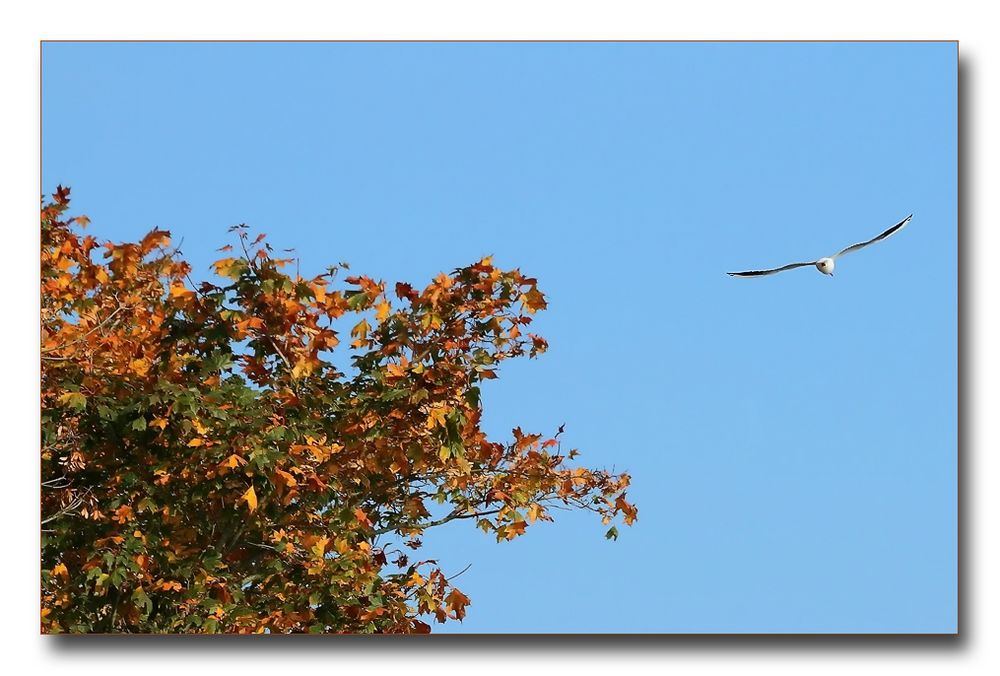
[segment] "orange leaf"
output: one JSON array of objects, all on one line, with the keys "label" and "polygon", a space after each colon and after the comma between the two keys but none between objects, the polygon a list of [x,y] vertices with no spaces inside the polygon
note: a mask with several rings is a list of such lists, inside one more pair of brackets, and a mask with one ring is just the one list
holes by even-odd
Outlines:
[{"label": "orange leaf", "polygon": [[461,621],[466,616],[465,608],[472,603],[469,598],[457,589],[453,588],[446,598],[447,608],[454,613],[456,618]]},{"label": "orange leaf", "polygon": [[289,473],[279,469],[276,470],[276,474],[280,479],[286,488],[289,488],[297,486],[297,482],[295,478]]},{"label": "orange leaf", "polygon": [[133,359],[130,364],[130,369],[138,375],[141,376],[146,376],[150,367],[150,363],[144,359]]},{"label": "orange leaf", "polygon": [[140,242],[140,247],[144,253],[151,251],[154,247],[170,245],[170,232],[157,229],[154,229],[147,234]]},{"label": "orange leaf", "polygon": [[69,580],[69,575],[67,567],[63,563],[59,562],[52,570],[52,574],[60,577],[65,580]]},{"label": "orange leaf", "polygon": [[181,282],[170,286],[170,296],[174,298],[193,298],[195,295],[194,291],[188,290]]},{"label": "orange leaf", "polygon": [[371,527],[371,523],[368,518],[364,511],[358,508],[353,511],[355,516],[361,524],[367,527]]},{"label": "orange leaf", "polygon": [[251,486],[241,497],[240,499],[246,502],[250,512],[254,512],[256,510],[258,502],[253,486]]},{"label": "orange leaf", "polygon": [[220,463],[222,467],[230,468],[231,469],[236,468],[241,465],[246,465],[248,461],[236,454],[232,454]]}]

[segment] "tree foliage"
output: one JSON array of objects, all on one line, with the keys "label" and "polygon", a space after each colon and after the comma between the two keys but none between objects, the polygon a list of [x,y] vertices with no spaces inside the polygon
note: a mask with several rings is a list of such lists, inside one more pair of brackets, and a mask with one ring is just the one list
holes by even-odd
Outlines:
[{"label": "tree foliage", "polygon": [[606,524],[619,517],[631,525],[637,509],[625,499],[629,476],[567,465],[577,451],[562,452],[560,440],[515,429],[509,444],[490,441],[481,429],[481,381],[495,378],[503,360],[544,352],[547,342],[528,331],[533,315],[547,305],[533,278],[496,268],[489,258],[437,277],[422,290],[348,274],[345,263],[311,279],[287,273],[291,260],[275,257],[269,244],[236,225],[234,243],[213,266],[218,279],[197,283],[166,231],[155,229],[136,243],[102,242],[84,233],[86,217],[68,218],[69,190],[61,187],[41,209],[42,627],[45,632],[428,632],[427,620],[463,619],[470,601],[446,576],[438,562],[418,558],[424,530],[463,519],[502,542],[520,536],[535,522],[551,520],[555,507],[595,511]]}]

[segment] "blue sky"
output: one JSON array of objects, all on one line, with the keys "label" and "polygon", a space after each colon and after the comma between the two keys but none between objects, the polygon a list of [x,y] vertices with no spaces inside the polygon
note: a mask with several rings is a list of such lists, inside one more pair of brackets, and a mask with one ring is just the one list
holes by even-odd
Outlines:
[{"label": "blue sky", "polygon": [[[425,551],[454,572],[473,564],[457,582],[473,601],[465,622],[435,629],[462,632],[950,632],[956,628],[956,299],[956,47],[954,43],[226,44],[49,44],[43,47],[43,191],[71,184],[75,209],[91,216],[94,235],[133,240],[155,225],[172,231],[203,276],[234,222],[267,232],[275,247],[297,247],[306,274],[343,259],[365,275],[417,283],[486,255],[538,278],[550,304],[535,325],[552,347],[540,360],[509,363],[485,391],[485,429],[500,440],[514,427],[547,432],[566,422],[565,442],[580,448],[584,463],[630,471],[640,520],[612,543],[592,514],[568,514],[501,545],[459,522],[425,538]],[[899,235],[840,261],[834,279],[803,268],[758,281],[730,278],[724,272],[815,258],[868,238],[913,212],[913,223]]]}]

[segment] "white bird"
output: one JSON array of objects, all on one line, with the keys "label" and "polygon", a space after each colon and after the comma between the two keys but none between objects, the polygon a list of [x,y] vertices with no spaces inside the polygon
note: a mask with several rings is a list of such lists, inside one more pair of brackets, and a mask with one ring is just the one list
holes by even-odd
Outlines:
[{"label": "white bird", "polygon": [[736,272],[729,272],[728,275],[742,277],[752,277],[769,275],[791,269],[813,265],[823,274],[833,276],[836,259],[851,252],[857,251],[867,246],[885,239],[897,232],[907,225],[912,218],[912,214],[870,240],[852,245],[831,256],[821,258],[815,261],[794,263],[773,269]]}]

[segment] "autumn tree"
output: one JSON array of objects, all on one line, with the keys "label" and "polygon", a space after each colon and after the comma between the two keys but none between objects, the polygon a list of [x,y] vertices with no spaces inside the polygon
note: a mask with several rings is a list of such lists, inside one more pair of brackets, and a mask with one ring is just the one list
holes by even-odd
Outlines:
[{"label": "autumn tree", "polygon": [[70,191],[61,187],[41,208],[41,624],[44,632],[428,632],[424,619],[463,619],[470,601],[443,573],[440,563],[418,557],[424,531],[460,519],[503,542],[522,535],[534,522],[551,520],[554,507],[590,510],[609,524],[618,517],[631,525],[637,510],[625,499],[628,475],[568,466],[577,451],[563,452],[558,434],[549,438],[515,429],[508,444],[489,440],[481,429],[481,382],[495,377],[503,360],[543,353],[547,342],[529,331],[533,315],[547,305],[533,278],[496,268],[489,258],[437,277],[423,289],[350,275],[343,263],[309,279],[288,273],[290,260],[275,257],[270,245],[241,226],[232,227],[234,243],[214,265],[215,280],[196,283],[167,231],[153,230],[136,243],[111,243],[84,234],[86,217],[67,218]]}]

